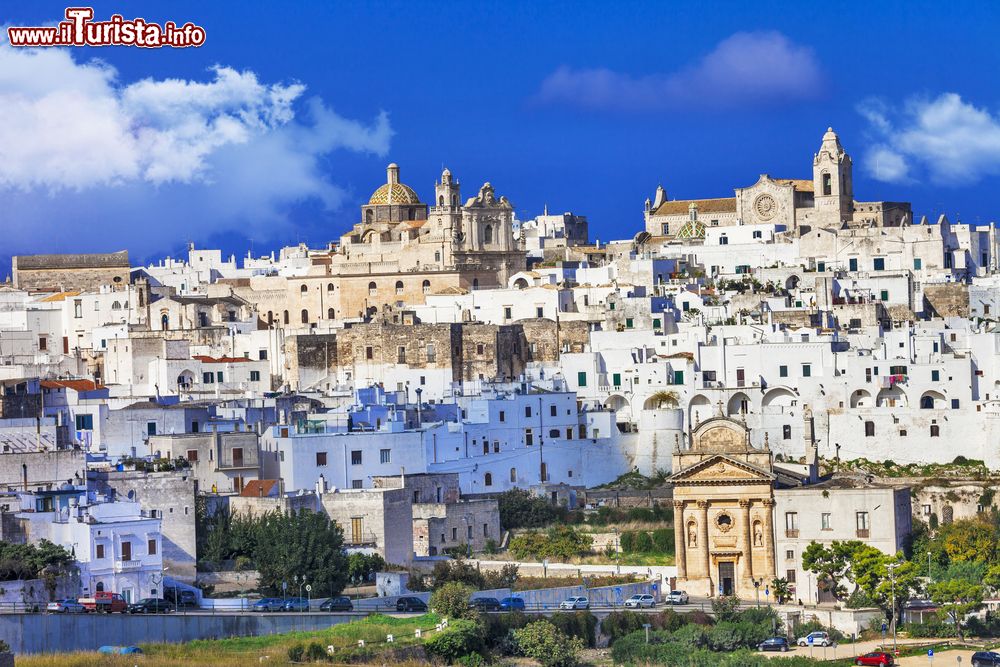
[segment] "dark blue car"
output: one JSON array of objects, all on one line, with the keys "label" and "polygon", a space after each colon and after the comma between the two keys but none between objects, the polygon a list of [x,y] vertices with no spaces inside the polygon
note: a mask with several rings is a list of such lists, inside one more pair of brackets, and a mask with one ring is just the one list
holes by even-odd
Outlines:
[{"label": "dark blue car", "polygon": [[525,608],[525,603],[522,598],[514,597],[505,597],[500,602],[499,607],[501,611],[523,611]]},{"label": "dark blue car", "polygon": [[774,651],[787,652],[789,649],[789,644],[787,639],[783,637],[772,637],[761,642],[758,646],[758,651]]}]

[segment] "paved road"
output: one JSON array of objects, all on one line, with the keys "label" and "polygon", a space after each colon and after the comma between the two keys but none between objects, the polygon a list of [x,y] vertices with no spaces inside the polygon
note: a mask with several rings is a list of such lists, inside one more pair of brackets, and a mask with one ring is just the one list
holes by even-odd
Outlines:
[{"label": "paved road", "polygon": [[[822,659],[837,659],[850,658],[877,650],[891,650],[892,645],[891,640],[886,644],[879,640],[868,640],[854,643],[844,642],[835,647],[793,647],[792,651],[786,653],[774,652],[769,652],[765,654],[769,657],[797,655]],[[925,667],[950,667],[958,664],[956,658],[961,655],[963,667],[967,667],[971,664],[970,659],[974,651],[949,651],[936,654],[931,663],[926,655],[914,656],[900,659],[899,665],[921,665]],[[924,644],[936,641],[932,639],[899,639],[896,644],[900,647],[911,644]]]}]

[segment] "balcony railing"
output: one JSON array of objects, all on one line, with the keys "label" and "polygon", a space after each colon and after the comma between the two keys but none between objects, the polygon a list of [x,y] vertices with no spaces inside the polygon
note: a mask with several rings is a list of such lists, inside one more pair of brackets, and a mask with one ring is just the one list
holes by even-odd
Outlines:
[{"label": "balcony railing", "polygon": [[870,537],[870,529],[860,529],[860,528],[856,530],[856,536],[859,538],[866,539]]},{"label": "balcony railing", "polygon": [[786,528],[785,532],[786,538],[799,538],[799,529],[788,529]]},{"label": "balcony railing", "polygon": [[114,568],[116,572],[122,572],[136,570],[140,569],[142,566],[142,560],[121,560],[119,561],[115,561]]}]

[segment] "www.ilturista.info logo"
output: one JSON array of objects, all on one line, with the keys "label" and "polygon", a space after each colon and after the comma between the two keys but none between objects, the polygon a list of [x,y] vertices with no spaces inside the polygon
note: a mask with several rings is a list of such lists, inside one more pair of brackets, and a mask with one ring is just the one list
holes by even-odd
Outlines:
[{"label": "www.ilturista.info logo", "polygon": [[170,20],[162,25],[148,22],[142,18],[127,20],[118,14],[112,15],[108,21],[93,21],[94,11],[89,7],[70,7],[65,10],[66,19],[55,26],[7,27],[9,41],[12,46],[29,47],[58,46],[133,46],[145,48],[172,47],[176,48],[197,47],[205,43],[206,29],[189,22],[181,26]]}]

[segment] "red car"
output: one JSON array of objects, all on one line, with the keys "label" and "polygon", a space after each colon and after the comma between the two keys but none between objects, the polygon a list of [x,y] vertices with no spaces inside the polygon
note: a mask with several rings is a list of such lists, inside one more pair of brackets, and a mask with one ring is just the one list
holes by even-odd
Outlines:
[{"label": "red car", "polygon": [[863,666],[886,667],[896,665],[893,656],[887,652],[877,651],[864,654],[855,658],[855,665]]}]

